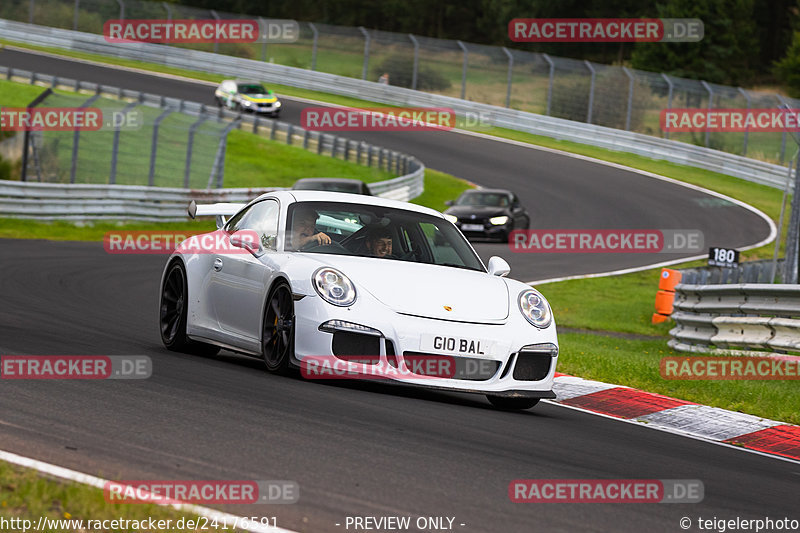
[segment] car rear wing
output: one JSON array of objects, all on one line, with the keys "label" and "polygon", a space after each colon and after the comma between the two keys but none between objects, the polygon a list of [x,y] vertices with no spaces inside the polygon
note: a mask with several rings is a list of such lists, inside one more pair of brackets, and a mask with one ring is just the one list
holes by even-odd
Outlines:
[{"label": "car rear wing", "polygon": [[188,206],[188,214],[193,220],[198,216],[216,216],[216,228],[220,228],[226,223],[227,219],[234,215],[246,205],[245,203],[221,203],[198,205],[193,199]]}]

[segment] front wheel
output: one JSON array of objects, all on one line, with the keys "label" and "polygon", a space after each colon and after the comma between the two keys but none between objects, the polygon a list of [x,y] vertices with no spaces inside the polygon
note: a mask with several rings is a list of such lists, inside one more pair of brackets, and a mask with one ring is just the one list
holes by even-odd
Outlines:
[{"label": "front wheel", "polygon": [[288,372],[294,348],[295,322],[292,293],[288,284],[284,281],[279,281],[271,290],[267,298],[262,337],[262,349],[263,359],[267,369],[270,373],[284,374]]},{"label": "front wheel", "polygon": [[189,340],[186,334],[188,305],[188,288],[185,268],[180,261],[175,261],[169,269],[165,277],[160,300],[159,324],[162,341],[166,348],[173,351],[192,353],[203,355],[214,355],[221,349],[216,346]]},{"label": "front wheel", "polygon": [[537,405],[539,402],[539,398],[519,398],[495,396],[487,395],[487,398],[494,407],[501,410],[523,410],[531,408]]}]

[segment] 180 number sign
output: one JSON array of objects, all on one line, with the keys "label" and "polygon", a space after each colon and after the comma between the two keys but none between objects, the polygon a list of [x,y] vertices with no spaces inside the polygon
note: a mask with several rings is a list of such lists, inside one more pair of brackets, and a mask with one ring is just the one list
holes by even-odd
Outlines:
[{"label": "180 number sign", "polygon": [[737,266],[739,262],[739,250],[715,247],[711,247],[709,250],[709,258],[708,262],[709,266],[722,266],[724,267]]}]

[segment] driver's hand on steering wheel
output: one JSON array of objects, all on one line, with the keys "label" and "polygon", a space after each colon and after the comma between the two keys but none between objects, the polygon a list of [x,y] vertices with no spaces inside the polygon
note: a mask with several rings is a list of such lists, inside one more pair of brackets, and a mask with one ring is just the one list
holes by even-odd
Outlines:
[{"label": "driver's hand on steering wheel", "polygon": [[327,245],[331,243],[332,241],[330,237],[326,234],[322,232],[320,232],[310,237],[313,239],[317,241],[318,245]]},{"label": "driver's hand on steering wheel", "polygon": [[332,242],[330,237],[326,233],[320,232],[312,235],[300,234],[301,245],[297,248],[301,249],[330,244]]}]

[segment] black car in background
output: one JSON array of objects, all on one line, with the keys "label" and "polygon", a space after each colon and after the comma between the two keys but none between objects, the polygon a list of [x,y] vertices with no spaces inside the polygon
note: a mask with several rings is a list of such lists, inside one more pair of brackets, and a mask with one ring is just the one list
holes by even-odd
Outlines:
[{"label": "black car in background", "polygon": [[363,182],[357,179],[335,178],[304,178],[296,181],[291,189],[300,190],[315,190],[333,192],[341,192],[366,195],[372,195],[367,185]]},{"label": "black car in background", "polygon": [[465,191],[457,200],[446,202],[450,206],[444,213],[446,218],[456,225],[467,238],[483,238],[496,239],[507,243],[510,232],[515,229],[528,229],[530,224],[530,218],[525,208],[521,205],[517,196],[508,190],[496,189],[478,189]]}]

